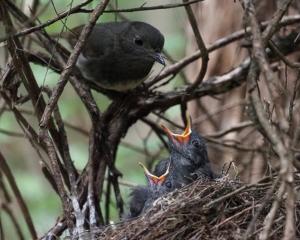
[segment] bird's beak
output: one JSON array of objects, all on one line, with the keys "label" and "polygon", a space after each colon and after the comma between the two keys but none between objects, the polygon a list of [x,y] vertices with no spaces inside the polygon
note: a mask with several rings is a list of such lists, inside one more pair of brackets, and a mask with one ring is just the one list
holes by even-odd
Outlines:
[{"label": "bird's beak", "polygon": [[166,65],[165,62],[164,57],[161,53],[157,53],[155,52],[153,56],[156,62],[160,63],[161,64],[164,66]]},{"label": "bird's beak", "polygon": [[166,126],[162,125],[161,126],[163,130],[167,135],[172,142],[182,144],[180,145],[188,143],[190,139],[192,131],[191,128],[191,119],[189,115],[187,113],[187,124],[185,129],[183,133],[182,134],[178,134],[174,133],[169,129]]},{"label": "bird's beak", "polygon": [[158,185],[162,185],[166,179],[166,177],[167,177],[169,173],[170,163],[169,164],[167,169],[165,173],[159,177],[156,176],[150,173],[148,169],[140,162],[139,163],[139,164],[144,170],[145,175],[152,184]]}]

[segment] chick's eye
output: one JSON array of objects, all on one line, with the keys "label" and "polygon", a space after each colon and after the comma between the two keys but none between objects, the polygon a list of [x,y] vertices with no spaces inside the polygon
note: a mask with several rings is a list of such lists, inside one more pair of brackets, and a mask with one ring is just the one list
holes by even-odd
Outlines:
[{"label": "chick's eye", "polygon": [[193,146],[198,147],[200,146],[199,142],[196,140],[192,140],[192,142],[191,142]]},{"label": "chick's eye", "polygon": [[135,44],[139,46],[142,46],[143,44],[143,43],[142,39],[138,38],[135,38],[134,41]]},{"label": "chick's eye", "polygon": [[167,181],[166,184],[166,185],[167,188],[171,188],[172,184],[171,186],[171,182]]}]

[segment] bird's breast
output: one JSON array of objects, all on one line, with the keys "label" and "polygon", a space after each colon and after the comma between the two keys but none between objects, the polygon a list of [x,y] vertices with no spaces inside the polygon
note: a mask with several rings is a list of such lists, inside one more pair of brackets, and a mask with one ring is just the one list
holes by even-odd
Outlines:
[{"label": "bird's breast", "polygon": [[86,57],[82,54],[80,54],[76,64],[84,78],[94,82],[96,84],[103,88],[112,90],[121,91],[126,91],[134,88],[139,85],[149,77],[149,75],[153,75],[152,69],[154,62],[148,59],[140,58],[136,56],[124,55],[118,56],[114,53],[109,54],[111,55],[101,56],[97,58]]}]

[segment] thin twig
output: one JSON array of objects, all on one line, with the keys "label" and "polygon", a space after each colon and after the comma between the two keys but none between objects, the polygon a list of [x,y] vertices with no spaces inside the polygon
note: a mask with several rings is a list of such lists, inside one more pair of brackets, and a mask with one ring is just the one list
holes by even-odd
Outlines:
[{"label": "thin twig", "polygon": [[[193,91],[202,81],[206,73],[208,65],[209,58],[207,49],[204,42],[199,30],[196,18],[190,5],[186,5],[185,8],[188,15],[189,21],[194,33],[196,40],[196,42],[201,53],[202,57],[202,62],[201,69],[196,79],[193,83],[187,90],[188,91]],[[188,2],[186,1],[188,0],[183,0],[184,3]]]},{"label": "thin twig", "polygon": [[109,1],[110,0],[104,0],[100,3],[99,3],[92,13],[88,24],[83,28],[78,40],[74,48],[73,52],[70,56],[67,62],[61,75],[57,85],[53,90],[52,94],[41,118],[40,125],[41,128],[45,128],[48,127],[48,122],[60,96],[61,95],[70,75],[72,70],[83,47],[96,22],[99,17],[103,12]]},{"label": "thin twig", "polygon": [[8,165],[7,164],[5,159],[1,152],[0,153],[0,163],[1,169],[3,173],[6,177],[16,198],[16,199],[21,210],[26,223],[30,233],[32,239],[37,239],[37,233],[34,226],[30,213],[26,204],[17,185],[14,177]]}]

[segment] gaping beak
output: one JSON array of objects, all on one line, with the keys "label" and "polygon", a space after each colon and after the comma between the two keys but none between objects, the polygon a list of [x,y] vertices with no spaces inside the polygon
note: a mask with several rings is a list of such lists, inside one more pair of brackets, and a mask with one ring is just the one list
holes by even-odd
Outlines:
[{"label": "gaping beak", "polygon": [[167,169],[165,173],[159,177],[156,176],[150,173],[148,169],[140,162],[139,163],[139,164],[144,170],[145,175],[152,184],[158,185],[162,185],[166,179],[166,177],[167,177],[169,173],[170,163],[169,164]]},{"label": "gaping beak", "polygon": [[156,62],[157,62],[163,65],[163,66],[167,65],[165,63],[164,56],[160,53],[154,53],[154,56],[153,56]]},{"label": "gaping beak", "polygon": [[191,128],[191,120],[190,115],[189,117],[187,113],[187,124],[185,129],[183,133],[181,134],[177,134],[173,133],[170,129],[169,130],[166,126],[162,125],[161,126],[165,133],[166,133],[170,140],[174,142],[174,143],[185,144],[189,142],[192,131]]}]

